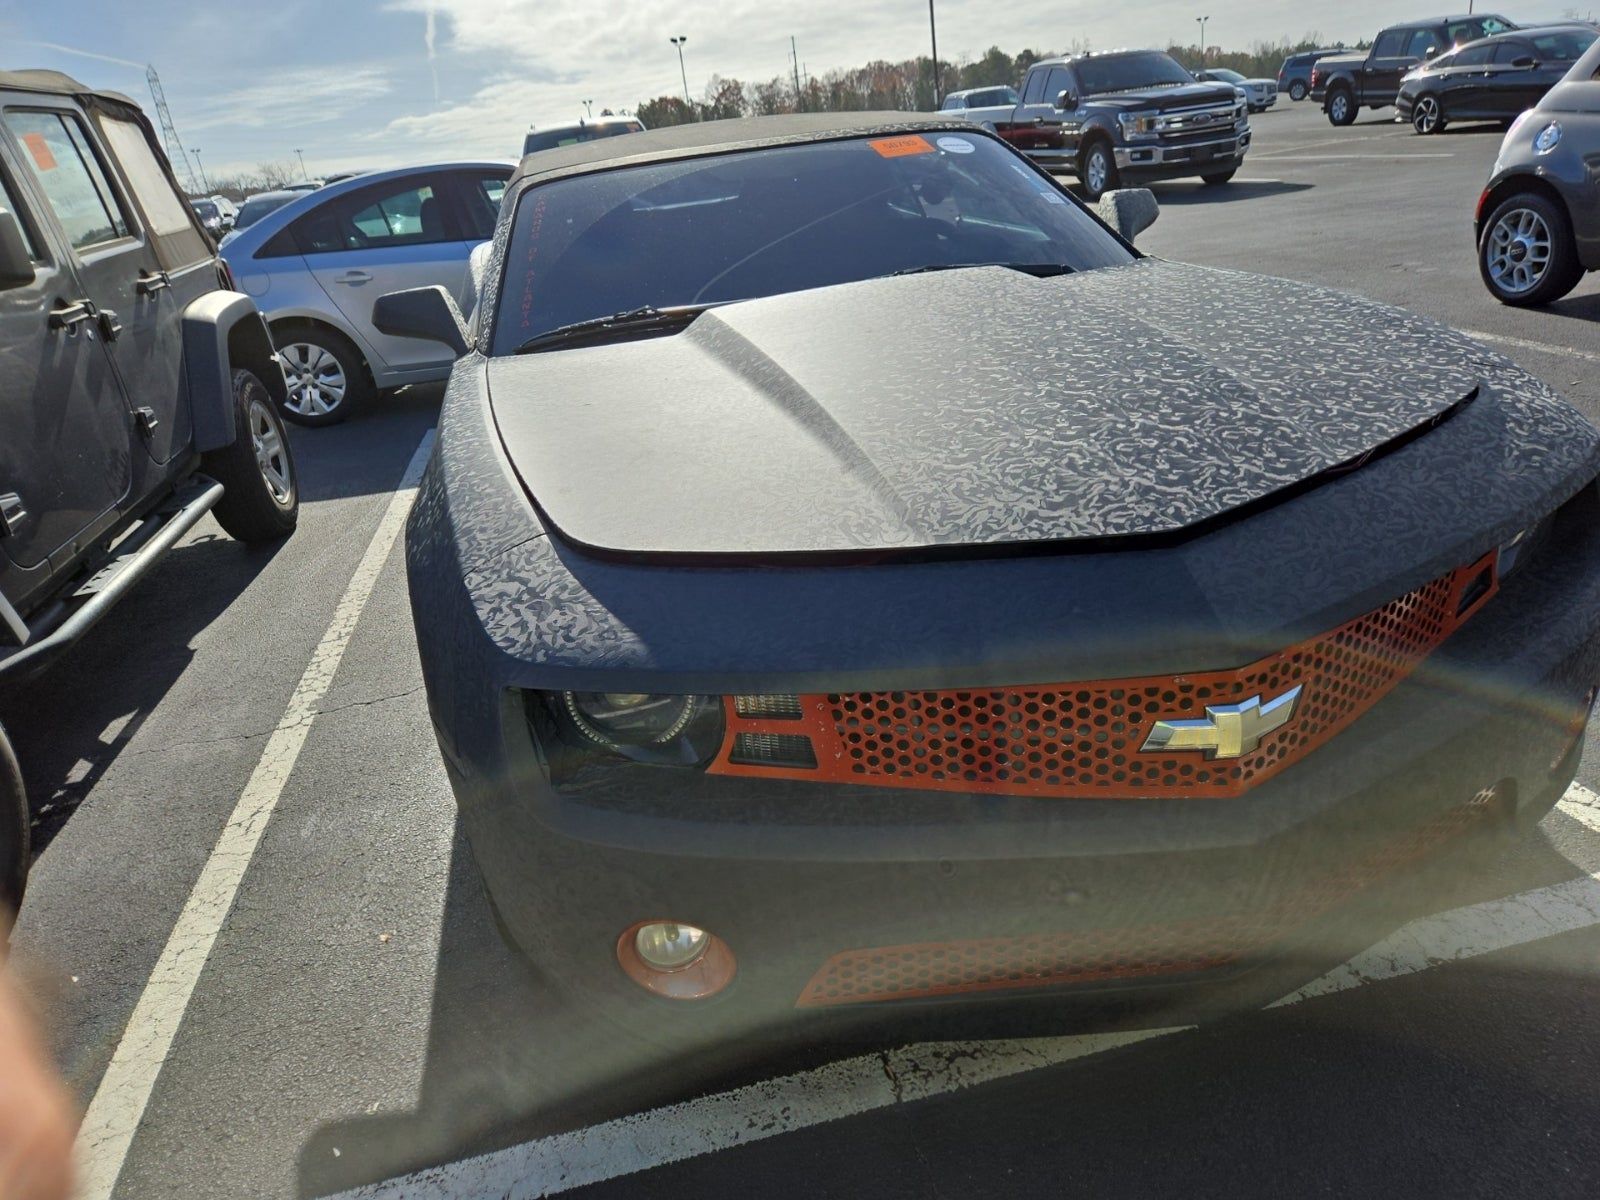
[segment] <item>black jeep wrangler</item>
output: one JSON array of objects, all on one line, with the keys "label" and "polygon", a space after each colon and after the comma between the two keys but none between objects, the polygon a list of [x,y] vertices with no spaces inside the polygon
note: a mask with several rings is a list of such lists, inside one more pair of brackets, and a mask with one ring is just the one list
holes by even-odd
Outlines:
[{"label": "black jeep wrangler", "polygon": [[[298,496],[294,466],[279,409],[286,391],[266,326],[249,297],[234,291],[214,245],[179,188],[149,123],[134,102],[117,94],[96,92],[57,72],[0,72],[0,686],[11,686],[41,670],[100,618],[209,510],[228,534],[247,542],[280,540],[296,528]],[[0,729],[0,901],[17,902],[28,862],[29,813],[15,757]]]}]

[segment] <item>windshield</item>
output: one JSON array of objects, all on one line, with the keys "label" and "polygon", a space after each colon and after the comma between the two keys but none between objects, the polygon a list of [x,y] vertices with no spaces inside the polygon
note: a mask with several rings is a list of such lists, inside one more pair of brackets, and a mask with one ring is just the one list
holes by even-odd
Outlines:
[{"label": "windshield", "polygon": [[1236,71],[1218,68],[1219,69],[1210,69],[1207,73],[1212,79],[1218,79],[1232,83],[1242,83],[1247,78]]},{"label": "windshield", "polygon": [[1097,56],[1081,59],[1076,66],[1083,94],[1103,94],[1152,87],[1177,86],[1194,82],[1193,77],[1175,60],[1165,53],[1151,51],[1101,57]]},{"label": "windshield", "polygon": [[243,230],[278,208],[298,198],[295,193],[284,195],[260,196],[248,198],[240,208],[235,223],[235,230]]},{"label": "windshield", "polygon": [[1529,39],[1533,45],[1537,56],[1542,62],[1562,62],[1573,61],[1582,56],[1600,35],[1595,29],[1573,28],[1531,35]]},{"label": "windshield", "polygon": [[928,267],[992,263],[1060,265],[1079,271],[1125,263],[1132,255],[1050,181],[988,136],[944,133],[802,144],[583,175],[536,186],[520,196],[502,293],[494,352],[509,353],[535,335],[575,322],[636,309],[733,301],[834,285]]},{"label": "windshield", "polygon": [[1447,23],[1447,32],[1451,44],[1457,46],[1495,34],[1518,28],[1513,22],[1497,15],[1488,14],[1452,20]]},{"label": "windshield", "polygon": [[220,216],[219,208],[215,203],[208,201],[196,201],[192,206],[196,214],[203,218],[215,218]]}]

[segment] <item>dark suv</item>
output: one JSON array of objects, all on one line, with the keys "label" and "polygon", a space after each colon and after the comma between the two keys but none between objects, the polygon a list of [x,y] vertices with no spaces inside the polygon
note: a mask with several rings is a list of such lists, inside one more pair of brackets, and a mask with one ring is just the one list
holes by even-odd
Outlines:
[{"label": "dark suv", "polygon": [[1311,97],[1321,102],[1331,124],[1338,126],[1353,124],[1361,107],[1378,108],[1394,105],[1402,78],[1414,67],[1451,48],[1519,27],[1497,14],[1470,14],[1405,22],[1382,30],[1366,54],[1327,56],[1314,64],[1311,77]]},{"label": "dark suv", "polygon": [[1316,62],[1323,58],[1345,53],[1342,47],[1335,49],[1323,49],[1301,52],[1288,56],[1280,67],[1277,78],[1279,92],[1287,94],[1291,100],[1296,102],[1306,99],[1309,94],[1312,68]]},{"label": "dark suv", "polygon": [[[285,385],[264,323],[248,296],[233,291],[212,243],[175,181],[148,121],[131,100],[95,91],[53,71],[0,72],[0,562],[0,685],[10,686],[40,671],[92,625],[209,510],[233,537],[249,542],[282,539],[296,526],[299,493],[280,411]],[[0,900],[16,901],[27,862],[28,811],[14,757],[0,730]]]}]

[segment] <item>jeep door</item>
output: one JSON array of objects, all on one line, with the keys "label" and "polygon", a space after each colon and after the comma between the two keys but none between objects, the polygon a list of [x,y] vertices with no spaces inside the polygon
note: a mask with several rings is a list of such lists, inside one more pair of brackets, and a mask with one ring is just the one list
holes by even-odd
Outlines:
[{"label": "jeep door", "polygon": [[294,237],[311,273],[351,327],[392,371],[422,370],[448,364],[450,353],[437,342],[384,335],[371,323],[374,300],[389,292],[434,285],[444,286],[460,302],[466,299],[467,261],[472,245],[449,198],[447,171],[431,170],[388,180],[336,196],[293,222]]},{"label": "jeep door", "polygon": [[[0,205],[18,221],[35,270],[33,281],[0,290],[0,530],[0,551],[17,568],[46,578],[53,553],[65,561],[118,519],[117,507],[130,486],[129,410],[70,259],[73,252],[113,244],[124,235],[119,214],[105,206],[82,162],[56,160],[53,169],[63,173],[55,192],[59,217],[52,221],[22,162],[37,155],[51,161],[54,151],[46,144],[13,142],[0,130]],[[17,576],[6,570],[9,597],[21,607],[30,584],[16,585]]]},{"label": "jeep door", "polygon": [[[189,232],[195,247],[207,246],[187,206],[169,192],[169,203],[146,212],[132,203],[129,188],[84,112],[66,98],[37,97],[5,109],[3,123],[25,151],[25,158],[36,184],[68,236],[80,291],[71,299],[91,306],[94,330],[107,347],[136,415],[134,425],[142,447],[156,464],[165,463],[189,445],[191,429],[182,361],[181,307],[202,290],[215,290],[217,280],[208,253],[169,273],[158,255],[156,241]],[[88,245],[73,233],[77,222],[103,218],[108,212],[114,220],[113,236]],[[116,123],[132,133],[119,138],[119,154],[144,143],[139,127],[124,119]],[[161,168],[146,164],[145,173]],[[102,129],[111,122],[102,114]]]}]

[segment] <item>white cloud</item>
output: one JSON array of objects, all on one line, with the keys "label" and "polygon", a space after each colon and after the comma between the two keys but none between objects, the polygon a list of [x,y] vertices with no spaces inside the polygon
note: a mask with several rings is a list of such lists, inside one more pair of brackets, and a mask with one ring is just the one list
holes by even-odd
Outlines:
[{"label": "white cloud", "polygon": [[266,81],[209,98],[204,108],[184,117],[186,130],[225,128],[242,129],[295,127],[339,121],[355,110],[393,90],[387,69],[373,66],[349,66],[335,70],[324,67],[277,70],[266,77]]}]

